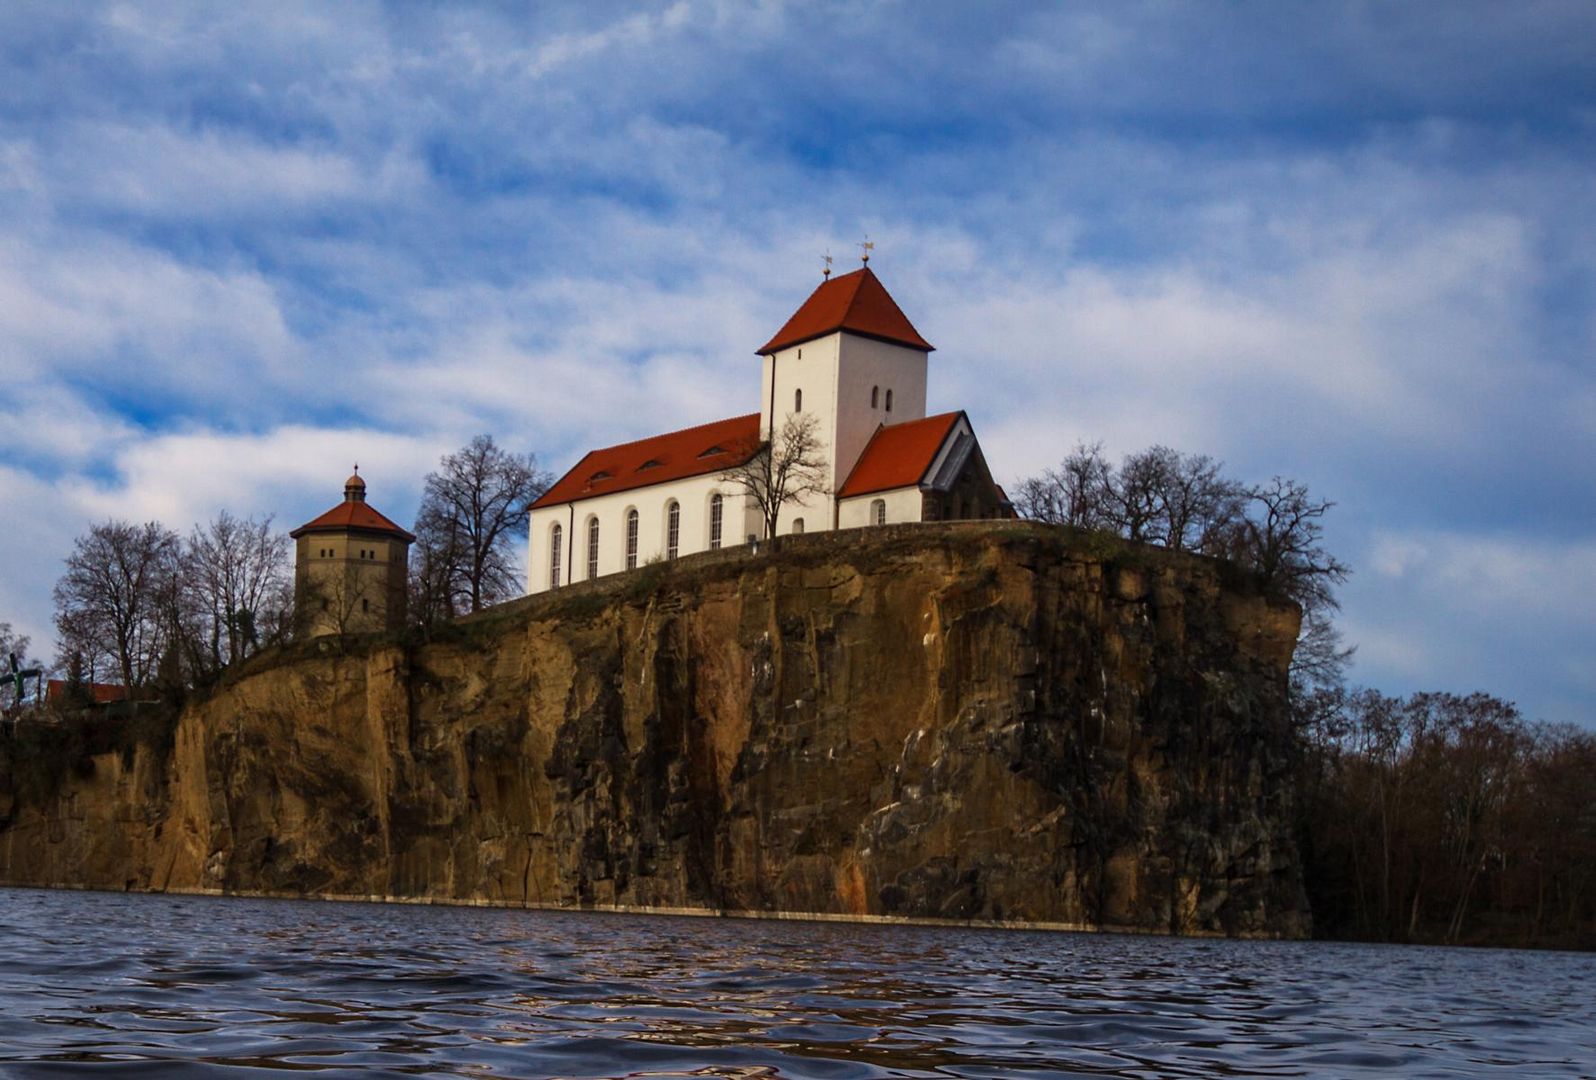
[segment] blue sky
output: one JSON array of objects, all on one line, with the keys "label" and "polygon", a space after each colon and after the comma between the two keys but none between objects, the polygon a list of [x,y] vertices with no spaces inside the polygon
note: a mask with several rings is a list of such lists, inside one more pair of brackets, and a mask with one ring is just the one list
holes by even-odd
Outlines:
[{"label": "blue sky", "polygon": [[1272,4],[688,3],[645,5],[202,5],[9,3],[0,9],[0,366],[8,409],[0,420],[0,618],[48,643],[51,587],[74,536],[103,518],[159,519],[183,531],[223,508],[297,525],[337,500],[348,465],[359,459],[375,505],[406,523],[435,460],[482,430],[560,471],[585,448],[754,409],[758,347],[815,285],[827,249],[846,267],[864,234],[878,244],[872,266],[934,344],[931,408],[967,408],[1002,481],[1051,465],[1077,440],[1102,440],[1113,457],[1158,442],[1220,458],[1245,480],[1287,474],[1334,501],[1330,545],[1354,568],[1340,624],[1359,649],[1354,678],[1390,691],[1488,689],[1540,718],[1596,725],[1596,8],[1585,2]]}]

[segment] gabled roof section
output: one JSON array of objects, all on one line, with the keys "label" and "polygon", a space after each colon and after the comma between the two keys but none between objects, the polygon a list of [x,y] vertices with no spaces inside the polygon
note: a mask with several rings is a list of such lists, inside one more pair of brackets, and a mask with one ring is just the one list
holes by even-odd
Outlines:
[{"label": "gabled roof section", "polygon": [[355,530],[366,532],[391,534],[404,539],[407,543],[415,541],[415,536],[400,527],[363,501],[346,500],[315,519],[290,532],[290,537],[296,539],[303,534],[314,532],[329,532]]},{"label": "gabled roof section", "polygon": [[532,505],[532,510],[721,471],[745,463],[761,449],[759,412],[589,452]]},{"label": "gabled roof section", "polygon": [[925,479],[953,428],[964,414],[960,412],[953,412],[878,428],[838,492],[838,498],[847,498],[881,491],[918,485]]},{"label": "gabled roof section", "polygon": [[765,356],[839,330],[898,344],[926,352],[935,350],[916,330],[872,271],[866,266],[857,271],[824,281],[768,343],[756,352]]}]

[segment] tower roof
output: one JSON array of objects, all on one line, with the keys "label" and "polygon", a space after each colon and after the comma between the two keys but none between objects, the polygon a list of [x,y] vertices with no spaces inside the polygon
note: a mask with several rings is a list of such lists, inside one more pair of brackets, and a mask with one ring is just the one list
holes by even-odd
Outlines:
[{"label": "tower roof", "polygon": [[290,532],[290,537],[296,539],[305,533],[355,531],[395,535],[410,544],[416,537],[403,529],[365,502],[365,482],[356,472],[345,482],[345,500],[311,521]]},{"label": "tower roof", "polygon": [[934,347],[919,334],[872,271],[866,266],[857,271],[824,281],[768,343],[758,350],[757,354],[766,355],[840,330],[902,345],[925,352],[933,351]]}]

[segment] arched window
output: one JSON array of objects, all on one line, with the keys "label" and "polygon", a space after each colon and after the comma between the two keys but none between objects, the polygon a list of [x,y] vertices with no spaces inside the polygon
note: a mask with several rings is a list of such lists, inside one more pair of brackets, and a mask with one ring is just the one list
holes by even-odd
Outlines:
[{"label": "arched window", "polygon": [[798,413],[802,413],[802,403],[803,397],[801,389],[795,389],[794,408],[794,412]]},{"label": "arched window", "polygon": [[587,549],[587,579],[592,580],[598,576],[599,545],[599,520],[595,517],[589,520],[588,526]]},{"label": "arched window", "polygon": [[871,518],[871,523],[875,525],[884,525],[886,522],[886,504],[884,499],[876,499],[872,501],[870,511]]},{"label": "arched window", "polygon": [[709,546],[712,551],[721,548],[723,524],[723,496],[719,493],[714,493],[710,501],[710,531]]},{"label": "arched window", "polygon": [[680,533],[680,504],[673,500],[669,504],[667,510],[667,548],[666,553],[667,559],[673,560],[678,558]]},{"label": "arched window", "polygon": [[558,588],[561,583],[561,576],[563,537],[563,530],[561,524],[555,523],[550,530],[550,559],[549,582],[550,588]]},{"label": "arched window", "polygon": [[886,391],[885,398],[885,412],[892,412],[893,400],[893,392],[890,388]]},{"label": "arched window", "polygon": [[638,550],[639,512],[634,508],[629,510],[626,517],[626,542],[625,565],[628,570],[635,569],[637,565]]},{"label": "arched window", "polygon": [[801,516],[793,520],[791,532],[794,534],[803,534],[805,531],[805,521]]},{"label": "arched window", "polygon": [[880,390],[879,386],[873,386],[871,392],[871,408],[875,409],[879,407],[879,400]]}]

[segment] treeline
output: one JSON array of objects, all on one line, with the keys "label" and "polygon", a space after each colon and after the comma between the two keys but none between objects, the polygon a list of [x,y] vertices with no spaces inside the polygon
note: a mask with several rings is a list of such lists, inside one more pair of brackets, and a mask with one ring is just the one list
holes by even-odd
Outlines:
[{"label": "treeline", "polygon": [[[225,511],[183,536],[159,522],[135,523],[113,519],[94,525],[75,541],[53,593],[58,650],[51,671],[65,677],[69,707],[87,703],[93,683],[115,683],[132,692],[168,696],[214,682],[228,667],[294,636],[293,545],[270,517],[240,519]],[[519,541],[527,534],[527,507],[551,482],[532,456],[507,452],[485,435],[440,460],[440,469],[425,476],[410,563],[409,618],[420,629],[522,594]],[[29,641],[0,622],[0,659],[27,652]]]},{"label": "treeline", "polygon": [[1300,795],[1303,851],[1316,924],[1323,935],[1379,940],[1596,947],[1596,801],[1591,798],[1591,777],[1596,775],[1596,734],[1578,728],[1527,723],[1512,705],[1485,694],[1422,693],[1399,699],[1374,691],[1327,688],[1300,704],[1304,750]]},{"label": "treeline", "polygon": [[1110,463],[1099,446],[1082,444],[1054,467],[1016,484],[1015,508],[1030,519],[1111,533],[1125,539],[1224,558],[1251,571],[1259,585],[1299,602],[1305,616],[1290,676],[1290,732],[1298,768],[1298,830],[1312,908],[1320,935],[1374,940],[1596,947],[1596,801],[1589,796],[1596,769],[1596,732],[1527,722],[1513,705],[1486,694],[1420,693],[1402,699],[1347,685],[1346,672],[1353,654],[1334,624],[1338,587],[1350,571],[1323,546],[1323,520],[1334,504],[1311,496],[1304,485],[1279,477],[1257,486],[1228,477],[1219,462],[1157,446]]}]

